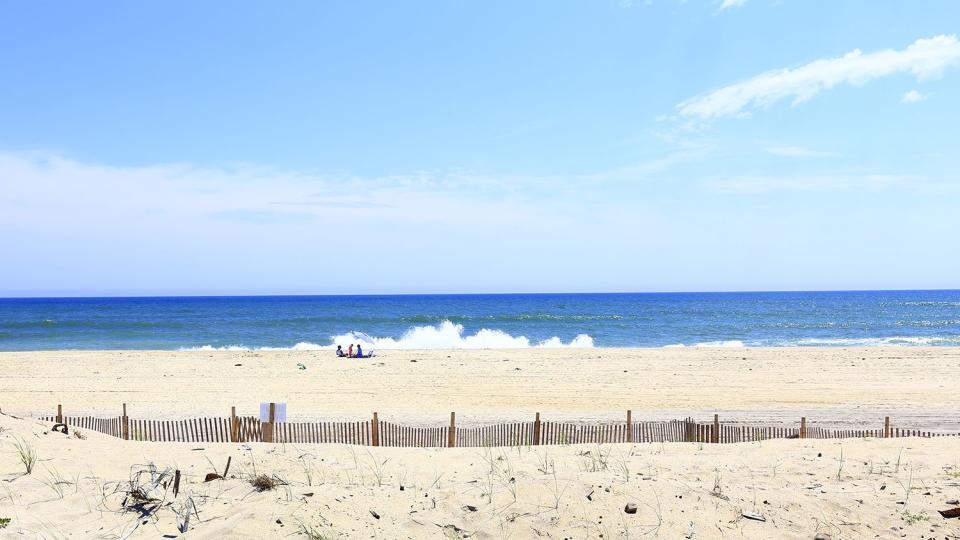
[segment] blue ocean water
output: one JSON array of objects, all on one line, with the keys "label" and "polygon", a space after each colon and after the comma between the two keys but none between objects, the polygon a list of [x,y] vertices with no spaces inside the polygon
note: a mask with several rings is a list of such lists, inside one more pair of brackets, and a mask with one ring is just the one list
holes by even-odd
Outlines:
[{"label": "blue ocean water", "polygon": [[288,348],[311,349],[362,341],[368,348],[467,348],[552,346],[657,347],[684,345],[748,346],[960,345],[960,291],[945,291],[560,294],[348,296],[217,297],[0,299],[0,350],[253,348]]}]

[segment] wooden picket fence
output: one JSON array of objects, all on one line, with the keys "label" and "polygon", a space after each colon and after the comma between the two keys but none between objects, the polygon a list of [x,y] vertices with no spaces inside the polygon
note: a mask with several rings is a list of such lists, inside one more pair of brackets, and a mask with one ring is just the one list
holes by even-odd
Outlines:
[{"label": "wooden picket fence", "polygon": [[945,433],[893,427],[887,416],[881,429],[833,429],[809,425],[805,417],[800,419],[799,426],[751,426],[721,423],[715,414],[712,422],[702,422],[689,418],[682,420],[633,422],[629,410],[625,422],[596,424],[542,421],[538,412],[533,422],[516,422],[473,427],[456,427],[455,413],[451,413],[449,426],[435,427],[406,426],[379,420],[376,412],[371,421],[343,422],[285,422],[261,421],[258,417],[236,416],[234,407],[230,417],[206,417],[178,420],[129,419],[124,404],[123,415],[116,417],[64,416],[60,405],[57,416],[40,416],[43,421],[67,424],[75,429],[88,430],[128,440],[159,442],[236,442],[323,443],[397,447],[492,447],[583,444],[684,442],[705,443],[732,443],[801,438],[824,439],[849,438],[936,437],[960,435],[956,433]]}]

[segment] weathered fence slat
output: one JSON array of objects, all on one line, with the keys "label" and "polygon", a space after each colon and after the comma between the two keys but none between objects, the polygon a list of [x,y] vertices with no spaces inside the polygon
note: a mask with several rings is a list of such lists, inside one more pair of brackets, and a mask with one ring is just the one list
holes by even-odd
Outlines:
[{"label": "weathered fence slat", "polygon": [[452,412],[449,426],[407,426],[379,420],[375,412],[372,420],[341,422],[302,422],[264,423],[252,416],[236,416],[233,409],[230,417],[199,417],[174,420],[131,419],[125,414],[111,417],[63,416],[62,405],[57,406],[57,415],[40,415],[38,420],[60,423],[118,438],[148,442],[268,442],[267,427],[272,431],[274,442],[304,444],[341,444],[404,447],[508,447],[528,445],[551,445],[686,442],[702,443],[737,443],[798,438],[827,439],[847,438],[956,437],[960,434],[905,428],[893,425],[889,417],[871,427],[858,427],[851,429],[824,428],[807,422],[804,416],[798,426],[748,425],[721,422],[716,414],[711,422],[700,422],[692,419],[661,421],[634,421],[629,410],[626,422],[579,423],[542,421],[538,412],[532,422],[508,422],[469,427],[458,427]]}]

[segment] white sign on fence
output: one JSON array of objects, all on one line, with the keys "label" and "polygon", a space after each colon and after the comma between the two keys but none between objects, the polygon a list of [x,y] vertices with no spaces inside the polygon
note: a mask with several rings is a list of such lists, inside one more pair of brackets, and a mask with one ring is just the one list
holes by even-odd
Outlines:
[{"label": "white sign on fence", "polygon": [[[275,403],[274,416],[274,421],[278,423],[286,423],[286,403]],[[260,422],[269,422],[269,403],[260,403]]]}]

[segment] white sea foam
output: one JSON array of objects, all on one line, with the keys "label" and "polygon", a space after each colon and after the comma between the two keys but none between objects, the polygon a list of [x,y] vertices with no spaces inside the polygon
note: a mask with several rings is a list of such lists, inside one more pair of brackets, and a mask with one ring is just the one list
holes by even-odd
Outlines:
[{"label": "white sea foam", "polygon": [[694,347],[706,347],[741,348],[745,346],[743,341],[737,340],[724,340],[722,341],[714,341],[697,343]]},{"label": "white sea foam", "polygon": [[960,345],[960,336],[890,336],[892,337],[868,338],[808,338],[784,343],[780,345],[793,346],[929,346]]},{"label": "white sea foam", "polygon": [[197,347],[182,347],[177,350],[192,351],[243,351],[250,350],[250,348],[239,345],[232,345],[220,347],[216,347],[211,345],[205,345]]},{"label": "white sea foam", "polygon": [[[691,346],[698,348],[715,348],[719,347],[728,348],[746,347],[743,341],[737,340],[719,340],[721,341],[700,342]],[[661,347],[667,349],[672,348],[685,348],[689,346],[680,342],[675,344],[669,344]]]},{"label": "white sea foam", "polygon": [[400,338],[376,337],[357,331],[331,337],[332,345],[320,345],[309,342],[300,342],[291,347],[261,347],[253,348],[241,345],[232,345],[217,347],[206,345],[199,347],[181,348],[183,350],[216,351],[277,350],[332,350],[338,344],[346,348],[350,344],[361,344],[366,351],[386,349],[484,349],[507,348],[592,348],[594,345],[592,337],[586,334],[580,334],[566,344],[556,336],[537,342],[531,342],[526,336],[513,336],[500,330],[490,329],[481,329],[471,335],[464,333],[464,326],[443,320],[439,325],[415,326],[406,331]]},{"label": "white sea foam", "polygon": [[321,350],[329,350],[335,348],[330,345],[321,345],[309,342],[299,342],[291,347],[250,347],[242,345],[235,345],[219,346],[205,345],[197,347],[182,347],[177,350],[186,351],[250,351],[254,350],[261,351],[269,351],[296,350],[300,351]]}]

